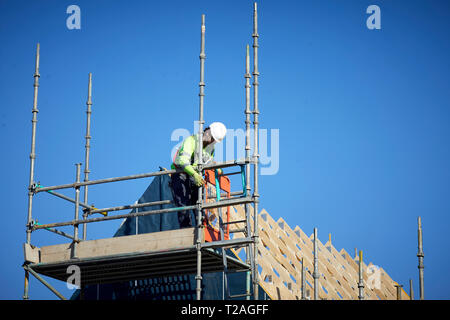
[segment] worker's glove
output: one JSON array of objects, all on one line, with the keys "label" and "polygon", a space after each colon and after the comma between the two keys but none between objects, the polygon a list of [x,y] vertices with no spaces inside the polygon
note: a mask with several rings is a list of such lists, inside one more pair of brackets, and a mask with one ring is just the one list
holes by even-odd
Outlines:
[{"label": "worker's glove", "polygon": [[205,184],[206,183],[202,176],[199,173],[195,172],[192,176],[194,180],[196,186],[199,187]]},{"label": "worker's glove", "polygon": [[184,168],[184,171],[195,180],[194,181],[194,182],[197,187],[199,187],[205,184],[206,183],[201,174],[200,175],[192,165],[189,165]]},{"label": "worker's glove", "polygon": [[223,170],[220,168],[218,168],[217,171],[217,173],[219,176],[223,174]]}]

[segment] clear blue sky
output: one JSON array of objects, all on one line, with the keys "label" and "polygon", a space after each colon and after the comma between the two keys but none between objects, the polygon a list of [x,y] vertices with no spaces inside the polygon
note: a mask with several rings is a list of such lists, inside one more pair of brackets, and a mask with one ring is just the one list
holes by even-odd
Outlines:
[{"label": "clear blue sky", "polygon": [[[291,227],[298,225],[309,235],[316,226],[323,243],[331,232],[334,246],[353,254],[355,247],[364,251],[365,260],[381,266],[408,291],[411,277],[418,298],[417,217],[422,216],[424,232],[425,271],[425,296],[429,299],[450,299],[449,252],[448,248],[450,172],[450,87],[448,77],[450,73],[450,5],[448,1],[389,0],[266,1],[259,2],[260,64],[260,124],[263,129],[279,129],[279,169],[277,174],[260,176],[261,205],[276,219],[283,217]],[[233,129],[244,128],[244,47],[252,41],[252,1],[22,1],[0,0],[0,117],[2,228],[0,235],[0,299],[21,299],[23,292],[22,245],[25,241],[35,48],[38,41],[41,48],[35,179],[45,185],[69,183],[75,180],[75,163],[84,161],[86,102],[88,73],[93,72],[93,100],[90,178],[95,179],[156,171],[160,165],[169,167],[172,147],[171,134],[177,127],[192,130],[192,123],[198,116],[199,51],[201,14],[206,14],[206,73],[205,122],[221,121]],[[140,197],[151,179],[90,187],[89,201],[99,207],[132,203]],[[71,220],[74,214],[74,207],[45,193],[34,197],[33,215],[42,223]],[[120,222],[88,225],[89,238],[112,237]],[[381,30],[369,30],[366,26],[366,7],[375,3],[381,8]],[[70,30],[66,27],[67,7],[75,3],[81,8],[81,30]],[[30,299],[55,299],[55,295],[31,277]],[[44,230],[32,234],[32,243],[39,246],[66,241]],[[63,283],[51,282],[68,297],[70,293]]]}]

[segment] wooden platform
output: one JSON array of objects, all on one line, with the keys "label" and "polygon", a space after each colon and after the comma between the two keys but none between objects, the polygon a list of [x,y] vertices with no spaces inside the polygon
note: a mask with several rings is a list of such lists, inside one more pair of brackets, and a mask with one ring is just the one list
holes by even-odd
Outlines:
[{"label": "wooden platform", "polygon": [[[70,275],[67,271],[69,266],[76,265],[81,269],[81,285],[104,283],[110,283],[149,278],[156,276],[179,274],[195,274],[197,269],[197,253],[195,245],[196,241],[195,227],[175,230],[87,241],[80,242],[76,249],[76,257],[73,257],[73,244],[69,243],[42,247],[40,248],[24,244],[25,260],[33,270],[39,273],[65,282]],[[223,271],[222,255],[212,249],[202,249],[202,273]],[[229,270],[238,271],[248,270],[248,266],[237,259],[227,257]]]}]

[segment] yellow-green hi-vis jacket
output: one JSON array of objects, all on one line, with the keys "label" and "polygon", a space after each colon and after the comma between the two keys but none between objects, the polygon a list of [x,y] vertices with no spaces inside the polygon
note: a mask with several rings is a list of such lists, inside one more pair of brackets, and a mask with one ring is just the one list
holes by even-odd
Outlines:
[{"label": "yellow-green hi-vis jacket", "polygon": [[[199,134],[195,134],[186,138],[178,149],[174,157],[173,162],[171,166],[172,169],[181,168],[187,173],[192,176],[198,164],[198,156],[197,158]],[[213,160],[214,154],[214,143],[212,143],[203,148],[202,152],[203,160],[203,164],[207,164]]]}]

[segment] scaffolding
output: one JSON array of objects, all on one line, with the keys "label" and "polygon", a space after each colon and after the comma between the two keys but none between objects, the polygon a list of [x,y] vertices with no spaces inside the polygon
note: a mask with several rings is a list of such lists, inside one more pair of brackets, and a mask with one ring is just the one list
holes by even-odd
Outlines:
[{"label": "scaffolding", "polygon": [[[258,142],[259,111],[258,106],[258,42],[257,3],[253,4],[253,110],[250,110],[250,61],[249,46],[247,45],[245,64],[245,159],[209,164],[202,164],[202,143],[196,151],[199,171],[216,178],[216,201],[207,200],[205,185],[198,188],[198,202],[194,205],[132,212],[125,214],[107,215],[118,211],[169,204],[173,201],[167,200],[103,208],[97,208],[88,203],[88,186],[167,175],[183,172],[181,169],[161,171],[95,180],[89,180],[89,169],[90,135],[92,96],[92,74],[89,72],[85,145],[84,180],[81,181],[81,163],[76,164],[75,182],[52,186],[45,186],[35,182],[34,171],[36,155],[35,151],[39,73],[40,45],[37,43],[34,79],[34,96],[32,112],[32,126],[29,181],[28,192],[28,210],[24,248],[24,265],[25,274],[23,299],[29,299],[29,275],[31,274],[60,298],[66,298],[39,275],[44,275],[63,281],[67,281],[67,268],[72,265],[79,266],[81,273],[80,286],[82,298],[85,285],[140,279],[160,275],[187,273],[196,275],[196,300],[202,300],[202,272],[224,272],[224,290],[227,291],[226,272],[246,272],[251,277],[252,289],[247,285],[246,293],[233,296],[227,294],[226,298],[244,297],[258,299],[258,226],[258,165],[259,161]],[[91,223],[180,211],[194,210],[196,214],[196,227],[104,239],[87,240],[87,224]],[[36,195],[45,192],[74,204],[74,220],[41,224],[32,215],[33,200]],[[226,198],[220,199],[220,179],[217,179],[217,169],[225,169],[239,166],[243,185],[242,192],[229,192]],[[203,136],[204,87],[205,43],[205,15],[201,17],[200,79],[199,86],[199,124],[198,133],[200,142]],[[39,247],[31,244],[31,234],[38,230],[47,230],[69,239],[70,243]],[[204,222],[205,211],[217,208],[219,212],[219,225],[218,236],[212,241],[206,241],[206,226]],[[245,219],[237,221],[221,221],[221,208],[245,204]],[[228,229],[224,231],[231,223],[245,223],[244,231],[245,237],[231,240]],[[225,248],[246,248],[246,262],[225,254]],[[250,136],[251,114],[253,114],[253,134],[254,148],[252,157],[250,153]],[[55,190],[71,189],[75,191],[74,199]],[[73,226],[73,234],[69,234],[56,228],[65,226]],[[253,165],[253,195],[250,183],[251,165]],[[253,222],[250,215],[251,204],[254,209]],[[84,191],[83,201],[80,200],[80,188]],[[79,236],[79,225],[83,225],[81,238]],[[93,214],[101,214],[101,217],[92,217]],[[80,218],[80,207],[83,212]]]}]

